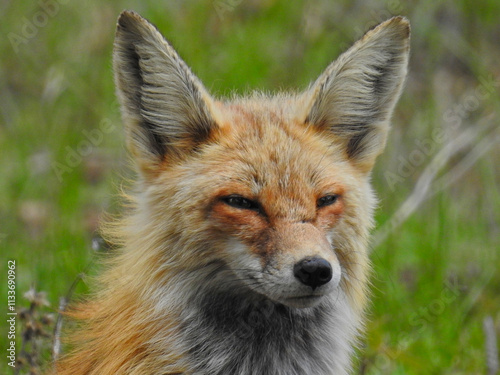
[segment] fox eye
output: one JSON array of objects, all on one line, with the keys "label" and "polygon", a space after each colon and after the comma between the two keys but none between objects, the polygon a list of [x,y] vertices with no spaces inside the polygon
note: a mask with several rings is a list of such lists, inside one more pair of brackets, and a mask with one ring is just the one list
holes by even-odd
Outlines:
[{"label": "fox eye", "polygon": [[336,203],[339,197],[339,195],[337,194],[333,194],[331,195],[327,195],[322,197],[317,200],[317,207],[320,208]]},{"label": "fox eye", "polygon": [[228,205],[238,209],[259,210],[259,204],[256,202],[238,195],[229,195],[231,196],[224,197],[223,196],[222,201]]}]

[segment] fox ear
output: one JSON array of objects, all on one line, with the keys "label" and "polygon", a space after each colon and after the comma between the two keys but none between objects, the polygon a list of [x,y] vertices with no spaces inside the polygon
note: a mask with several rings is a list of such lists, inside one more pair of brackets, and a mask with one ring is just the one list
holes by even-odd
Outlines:
[{"label": "fox ear", "polygon": [[410,30],[408,21],[402,17],[394,17],[366,33],[362,38],[330,65],[312,86],[309,92],[311,106],[305,121],[325,132],[341,143],[348,158],[364,172],[368,173],[372,168],[376,158],[383,150],[388,132],[390,118],[396,102],[399,97],[406,75],[409,52],[409,40]]},{"label": "fox ear", "polygon": [[165,158],[181,158],[208,139],[216,125],[211,115],[212,100],[200,81],[194,76],[172,47],[163,37],[154,26],[134,12],[125,11],[119,16],[114,46],[113,63],[117,93],[122,105],[122,113],[127,129],[127,139],[129,148],[142,170],[153,169]]}]

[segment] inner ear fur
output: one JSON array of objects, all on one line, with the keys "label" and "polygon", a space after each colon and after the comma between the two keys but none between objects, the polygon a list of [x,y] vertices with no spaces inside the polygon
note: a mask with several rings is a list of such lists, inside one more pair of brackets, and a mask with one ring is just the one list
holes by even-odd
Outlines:
[{"label": "inner ear fur", "polygon": [[213,105],[210,95],[173,48],[152,24],[134,12],[124,11],[119,15],[114,46],[113,63],[117,93],[122,105],[122,113],[127,129],[128,146],[143,169],[158,163],[167,158],[181,158],[190,153],[209,138],[216,125],[210,110]]},{"label": "inner ear fur", "polygon": [[347,158],[365,172],[369,172],[372,168],[376,158],[382,151],[385,145],[391,116],[395,105],[399,97],[406,77],[409,54],[410,25],[405,17],[394,17],[369,31],[358,41],[327,68],[306,93],[310,98],[311,107],[307,114],[305,122],[332,136],[336,141],[341,143]]}]

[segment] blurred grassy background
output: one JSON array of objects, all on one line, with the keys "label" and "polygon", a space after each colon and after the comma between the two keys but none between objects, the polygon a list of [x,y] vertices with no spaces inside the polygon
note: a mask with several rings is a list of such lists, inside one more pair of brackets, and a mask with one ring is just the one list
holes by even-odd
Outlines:
[{"label": "blurred grassy background", "polygon": [[[47,292],[53,308],[94,256],[92,241],[97,238],[96,227],[103,212],[120,212],[117,194],[124,177],[130,177],[118,107],[114,94],[111,66],[111,54],[116,18],[122,9],[134,9],[156,24],[213,94],[224,96],[256,89],[267,90],[303,88],[369,27],[393,15],[404,14],[412,23],[412,52],[408,82],[394,117],[393,128],[385,154],[380,158],[372,179],[381,199],[376,222],[383,227],[416,186],[428,199],[418,201],[413,214],[373,248],[373,301],[364,345],[360,351],[356,374],[486,374],[484,319],[492,316],[498,337],[500,326],[499,222],[500,216],[498,122],[500,75],[500,3],[496,0],[421,1],[275,0],[143,1],[25,1],[1,0],[0,51],[0,239],[2,274],[7,275],[7,259],[17,260],[17,305],[21,305],[21,294],[32,286]],[[449,158],[439,173],[442,188],[432,186],[428,191],[416,184],[423,170],[443,146],[470,130],[470,142]],[[7,332],[2,328],[0,339],[2,349],[7,347]],[[7,276],[2,276],[0,296],[6,296]],[[86,293],[86,283],[80,283],[76,295]],[[89,148],[87,142],[91,131],[98,134]],[[0,373],[9,369],[1,360]]]}]

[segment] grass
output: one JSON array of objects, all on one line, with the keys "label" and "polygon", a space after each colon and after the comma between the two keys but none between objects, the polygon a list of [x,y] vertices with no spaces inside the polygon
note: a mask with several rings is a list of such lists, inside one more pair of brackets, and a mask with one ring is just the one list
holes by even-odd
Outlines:
[{"label": "grass", "polygon": [[[158,26],[213,94],[225,96],[257,89],[274,90],[304,87],[367,28],[396,12],[408,16],[412,24],[412,52],[409,80],[394,117],[393,128],[385,154],[380,157],[372,179],[381,200],[376,222],[383,226],[412,191],[423,169],[444,145],[466,129],[485,121],[498,122],[500,74],[498,66],[500,26],[492,14],[498,14],[499,3],[493,0],[444,2],[432,0],[409,4],[392,1],[287,1],[269,0],[162,2],[147,1],[77,2],[46,0],[43,4],[52,4],[48,16],[40,15],[43,3],[6,1],[1,3],[0,78],[0,239],[2,274],[7,275],[7,259],[17,260],[17,304],[22,306],[22,294],[33,285],[46,292],[54,310],[76,276],[93,260],[92,239],[96,237],[97,220],[105,212],[120,212],[117,195],[124,177],[130,177],[119,114],[112,81],[111,54],[116,16],[125,8],[135,9]],[[497,337],[500,327],[499,225],[500,221],[499,148],[493,146],[454,183],[423,202],[412,215],[373,250],[373,296],[365,342],[360,351],[357,373],[376,374],[486,374],[484,317],[493,316]],[[449,160],[441,175],[461,161],[479,140],[499,133],[484,134]],[[409,158],[423,141],[430,141],[434,149],[418,160]],[[86,149],[87,133],[99,131],[99,140]],[[442,141],[433,141],[434,129],[443,129]],[[86,283],[80,283],[75,293],[79,297],[87,291]],[[6,275],[0,285],[0,295],[7,296]],[[7,348],[7,331],[2,329],[0,343]],[[387,171],[400,177],[393,187]],[[404,162],[410,165],[403,178],[400,171]],[[2,360],[0,372],[11,371]]]}]

